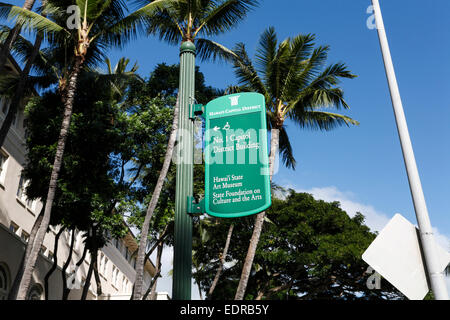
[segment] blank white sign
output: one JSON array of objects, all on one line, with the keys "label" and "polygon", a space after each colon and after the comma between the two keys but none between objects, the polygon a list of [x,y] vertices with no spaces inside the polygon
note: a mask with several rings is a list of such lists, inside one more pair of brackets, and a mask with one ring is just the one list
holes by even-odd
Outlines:
[{"label": "blank white sign", "polygon": [[[363,260],[367,263],[408,298],[411,300],[422,300],[429,291],[422,257],[419,244],[418,233],[418,229],[401,215],[397,213],[379,234],[362,256]],[[443,271],[450,261],[450,254],[445,250],[438,246],[438,252]]]}]

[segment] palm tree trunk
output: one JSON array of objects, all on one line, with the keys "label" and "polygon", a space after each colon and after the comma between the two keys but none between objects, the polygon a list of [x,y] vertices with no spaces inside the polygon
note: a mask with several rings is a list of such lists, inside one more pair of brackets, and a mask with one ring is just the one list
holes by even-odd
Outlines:
[{"label": "palm tree trunk", "polygon": [[64,230],[62,227],[55,237],[54,242],[54,247],[53,264],[45,276],[44,280],[45,300],[49,300],[49,279],[50,277],[54,272],[57,268],[58,259],[57,258],[59,239],[61,235]]},{"label": "palm tree trunk", "polygon": [[[261,234],[265,216],[265,211],[256,216],[255,223],[247,254],[241,275],[241,278],[235,296],[235,300],[243,300],[247,286],[249,277],[251,272],[252,266],[260,236]],[[270,179],[271,181],[274,171],[274,164],[276,155],[278,151],[279,141],[279,130],[275,128],[271,130],[271,149],[269,161],[270,171]]]},{"label": "palm tree trunk", "polygon": [[12,287],[8,296],[8,300],[15,300],[17,296],[18,290],[20,283],[20,281],[23,275],[25,263],[28,259],[38,230],[41,224],[43,216],[44,208],[43,207],[34,224],[30,233],[30,237],[18,271],[14,280]]},{"label": "palm tree trunk", "polygon": [[148,295],[153,288],[154,287],[156,287],[156,285],[157,280],[160,276],[161,271],[157,272],[151,281],[151,282],[147,291],[143,296],[142,300],[146,300]]},{"label": "palm tree trunk", "polygon": [[[96,284],[96,289],[97,295],[99,298],[102,294],[102,289],[101,280],[99,276],[98,267],[98,263],[97,258],[94,262],[94,268],[93,273],[94,271],[94,276]],[[97,254],[96,255],[97,257]]]},{"label": "palm tree trunk", "polygon": [[161,273],[162,266],[161,261],[164,246],[163,242],[158,245],[157,253],[157,257],[155,263],[157,267],[156,270],[155,274],[147,291],[144,295],[142,299],[146,300],[148,295],[150,295],[150,300],[156,300],[157,298],[156,290],[157,286],[157,283]]},{"label": "palm tree trunk", "polygon": [[[64,280],[63,283],[63,296],[62,300],[68,300],[69,295],[71,291],[72,290],[67,287],[67,280]],[[75,269],[75,274],[77,270],[80,266],[81,266],[85,259],[88,250],[86,245],[85,245],[82,256],[76,264]],[[76,277],[76,274],[75,275]]]},{"label": "palm tree trunk", "polygon": [[[168,230],[168,226],[167,224],[164,230],[157,241],[153,246],[146,254],[144,261],[147,261],[150,257],[154,250],[159,248],[159,247],[164,245],[164,241],[167,236],[169,235]],[[142,299],[143,300],[145,300],[150,292],[150,291],[151,285],[144,295]],[[130,300],[132,300],[134,291],[134,284]],[[133,256],[138,252],[135,252],[139,250],[137,250],[133,253],[132,257]],[[156,276],[155,274],[154,278],[154,280]],[[153,284],[153,279],[152,282]]]},{"label": "palm tree trunk", "polygon": [[68,257],[67,257],[66,261],[63,266],[61,274],[62,278],[63,292],[62,300],[67,300],[68,298],[68,293],[66,296],[67,288],[67,281],[66,272],[69,266],[72,259],[74,245],[75,239],[75,230],[72,230],[71,240]]},{"label": "palm tree trunk", "polygon": [[209,290],[208,294],[208,298],[210,298],[216,287],[223,270],[223,268],[225,261],[226,255],[227,255],[231,239],[232,234],[233,232],[234,224],[231,224],[229,228],[225,245],[222,253],[220,259],[220,264],[212,284]]},{"label": "palm tree trunk", "polygon": [[22,100],[27,78],[34,63],[34,61],[40,49],[43,38],[39,33],[36,37],[31,56],[29,58],[23,71],[20,72],[20,78],[13,98],[10,104],[8,112],[4,121],[0,129],[0,147],[3,146],[4,142],[6,139],[9,130],[12,124],[14,117],[19,109],[20,102]]},{"label": "palm tree trunk", "polygon": [[159,199],[160,194],[169,169],[172,158],[175,143],[177,134],[178,125],[179,101],[177,97],[177,102],[174,110],[172,130],[169,140],[163,165],[149,205],[147,211],[141,233],[139,248],[136,261],[136,278],[133,291],[132,300],[138,300],[142,299],[145,256],[146,254],[147,240],[150,222]]},{"label": "palm tree trunk", "polygon": [[151,300],[156,300],[157,298],[157,291],[156,293],[157,283],[159,278],[162,270],[162,263],[161,263],[164,246],[164,243],[162,243],[158,246],[156,263],[158,267],[157,273],[159,274],[155,276],[155,280],[153,285],[151,286],[150,299]]},{"label": "palm tree trunk", "polygon": [[17,300],[24,300],[30,285],[32,274],[34,270],[38,254],[46,233],[50,220],[52,207],[55,196],[57,185],[58,176],[61,169],[63,156],[70,125],[77,81],[83,62],[82,57],[76,57],[75,64],[71,74],[65,97],[65,108],[55,159],[51,175],[43,219],[40,227],[37,233],[36,240],[28,260],[25,265],[24,273],[20,285]]},{"label": "palm tree trunk", "polygon": [[[11,50],[13,44],[17,38],[18,35],[20,34],[22,25],[18,24],[16,24],[12,30],[8,34],[7,38],[0,49],[0,74],[4,74],[4,68]],[[36,0],[26,0],[22,8],[27,10],[31,10],[34,5],[35,1]]]},{"label": "palm tree trunk", "polygon": [[90,285],[90,283],[92,276],[94,268],[94,263],[97,259],[97,250],[94,250],[90,252],[91,258],[90,265],[88,271],[83,289],[81,299],[79,300],[86,300],[88,292]]}]

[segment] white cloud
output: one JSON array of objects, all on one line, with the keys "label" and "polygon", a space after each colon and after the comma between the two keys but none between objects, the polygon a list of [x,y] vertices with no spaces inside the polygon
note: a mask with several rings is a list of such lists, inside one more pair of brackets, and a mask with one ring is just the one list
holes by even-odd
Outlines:
[{"label": "white cloud", "polygon": [[328,202],[339,201],[343,210],[346,211],[349,216],[352,217],[358,212],[362,213],[366,217],[365,223],[374,231],[380,231],[388,223],[390,219],[388,215],[375,209],[372,205],[364,204],[358,202],[354,200],[355,196],[352,192],[343,192],[332,186],[330,187],[316,188],[308,189],[310,190],[295,188],[291,188],[298,192],[302,192],[312,194],[314,198],[323,200]]},{"label": "white cloud", "polygon": [[436,241],[439,246],[440,244],[440,246],[448,251],[450,251],[450,238],[447,236],[439,232],[440,231],[436,228],[433,228],[433,233]]},{"label": "white cloud", "polygon": [[[305,189],[290,187],[291,188],[298,192],[302,192],[312,194],[314,198],[323,200],[328,202],[337,201],[341,202],[341,207],[351,218],[358,212],[362,213],[366,218],[365,223],[374,231],[381,231],[395,213],[387,214],[377,210],[374,206],[367,204],[363,204],[355,200],[356,196],[353,192],[344,192],[333,186],[321,188],[317,187],[309,189]],[[437,228],[433,228],[436,242],[448,251],[450,248],[450,239],[447,235],[441,234]],[[416,222],[410,221],[414,224]]]}]

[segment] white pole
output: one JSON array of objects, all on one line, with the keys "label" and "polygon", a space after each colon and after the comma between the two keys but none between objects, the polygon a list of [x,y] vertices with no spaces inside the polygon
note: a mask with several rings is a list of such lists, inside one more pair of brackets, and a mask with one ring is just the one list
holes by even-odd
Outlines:
[{"label": "white pole", "polygon": [[436,300],[449,300],[443,270],[439,270],[437,250],[424,196],[411,142],[409,133],[398,86],[385,30],[379,2],[378,0],[372,0],[378,33],[391,95],[392,102],[402,149],[415,210],[420,234],[420,239],[424,254],[425,262],[432,290]]}]

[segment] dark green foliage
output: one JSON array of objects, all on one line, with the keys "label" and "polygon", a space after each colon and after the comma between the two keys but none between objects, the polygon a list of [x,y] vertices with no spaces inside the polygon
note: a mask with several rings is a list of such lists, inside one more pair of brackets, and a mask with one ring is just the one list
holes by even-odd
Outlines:
[{"label": "dark green foliage", "polygon": [[[178,91],[179,77],[179,64],[169,65],[161,63],[157,65],[147,81],[143,84],[132,86],[128,96],[128,103],[137,105],[142,103],[142,99],[159,97],[168,99],[169,98],[175,99]],[[197,103],[206,104],[211,100],[224,94],[223,91],[217,89],[206,85],[203,73],[199,71],[199,66],[196,67],[195,82],[195,96]],[[173,104],[176,102],[173,99]]]},{"label": "dark green foliage", "polygon": [[[109,83],[85,73],[80,80],[80,90],[76,97],[73,117],[68,138],[51,221],[51,225],[62,224],[69,228],[87,231],[91,230],[93,225],[98,225],[97,229],[104,231],[109,231],[116,236],[123,235],[124,230],[122,216],[113,210],[115,200],[121,191],[117,182],[119,173],[115,169],[115,163],[109,158],[112,154],[120,152],[117,147],[122,146],[125,138],[122,132],[126,119],[118,105],[109,99]],[[63,106],[59,95],[54,92],[49,92],[40,97],[32,99],[26,109],[27,123],[27,163],[24,170],[25,177],[30,180],[27,192],[28,197],[45,200],[61,122]],[[103,247],[105,239],[99,237],[99,247]]]},{"label": "dark green foliage", "polygon": [[[122,237],[127,231],[124,224],[123,215],[128,208],[127,204],[142,200],[143,196],[137,184],[143,169],[150,170],[163,151],[166,143],[172,109],[159,98],[149,99],[148,104],[137,110],[130,110],[123,102],[130,80],[135,78],[133,74],[137,67],[126,72],[127,60],[121,59],[114,73],[102,74],[91,71],[82,72],[79,83],[79,90],[74,102],[74,111],[60,175],[56,197],[53,207],[52,225],[62,224],[69,228],[87,231],[88,243],[96,248],[100,248],[112,237]],[[27,191],[28,198],[45,198],[62,115],[63,105],[58,92],[50,91],[30,102],[26,108],[27,122],[27,137],[28,159],[24,174],[30,181]]]},{"label": "dark green foliage", "polygon": [[[128,203],[131,216],[127,221],[140,230],[143,223],[147,206],[150,200],[163,163],[172,122],[172,108],[176,103],[179,79],[179,65],[168,65],[161,63],[156,66],[150,77],[143,82],[136,79],[130,85],[125,103],[126,109],[143,118],[142,110],[152,110],[152,106],[157,101],[168,106],[170,113],[158,113],[149,114],[149,121],[156,124],[161,124],[166,130],[162,134],[160,141],[151,148],[145,157],[137,155],[135,167],[145,163],[144,159],[153,165],[144,167],[136,192],[139,202]],[[149,235],[150,241],[155,241],[166,225],[174,219],[175,180],[176,172],[176,166],[172,163],[167,176],[151,225]],[[222,91],[206,85],[204,76],[197,66],[195,78],[196,98],[198,103],[205,104],[224,93]],[[196,165],[194,172],[195,177],[194,187],[196,196],[204,193],[204,165]],[[171,246],[173,239],[173,234],[169,231],[169,235],[165,243]],[[159,131],[152,127],[148,129],[153,135]]]},{"label": "dark green foliage", "polygon": [[[331,203],[315,200],[311,195],[292,191],[285,200],[273,199],[273,206],[267,212],[267,218],[256,253],[252,271],[247,290],[246,299],[339,299],[343,300],[395,298],[400,296],[387,282],[382,281],[382,290],[369,290],[366,285],[368,265],[362,261],[361,256],[376,236],[363,224],[364,218],[361,213],[351,218],[342,210],[337,202]],[[197,258],[202,265],[201,271],[196,273],[195,277],[201,284],[204,290],[208,290],[217,269],[219,254],[222,250],[230,223],[235,225],[228,255],[225,260],[233,266],[227,266],[213,295],[212,299],[233,299],[253,227],[253,216],[244,219],[223,220],[208,218],[203,220],[197,231],[194,247]]]}]

